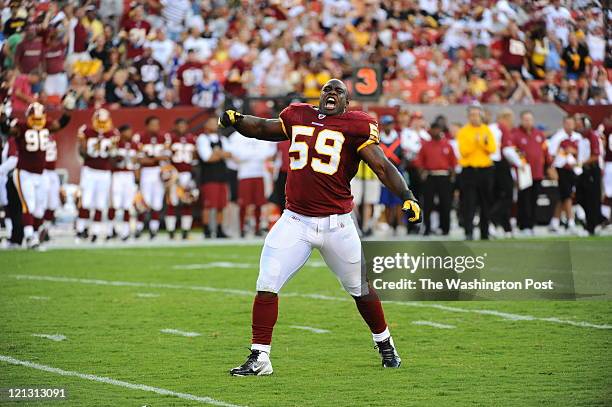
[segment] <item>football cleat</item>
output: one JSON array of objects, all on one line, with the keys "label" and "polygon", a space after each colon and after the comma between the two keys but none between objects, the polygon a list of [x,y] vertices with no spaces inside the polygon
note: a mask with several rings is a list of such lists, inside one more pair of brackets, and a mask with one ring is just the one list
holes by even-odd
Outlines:
[{"label": "football cleat", "polygon": [[225,233],[222,228],[221,225],[217,225],[216,237],[219,238],[229,238],[229,236],[225,234]]},{"label": "football cleat", "polygon": [[27,238],[26,241],[26,245],[27,249],[35,250],[39,248],[40,244],[40,242],[38,238],[34,236],[35,237]]},{"label": "football cleat", "polygon": [[399,368],[401,364],[401,359],[394,346],[393,339],[390,337],[385,340],[377,343],[376,347],[381,355],[382,361],[382,367],[387,368]]},{"label": "football cleat", "polygon": [[168,234],[168,236],[170,240],[174,240],[175,236],[175,231],[169,231]]},{"label": "football cleat", "polygon": [[269,357],[268,353],[257,350],[251,350],[251,353],[244,364],[230,370],[230,375],[235,376],[255,376],[270,375],[274,372]]},{"label": "football cleat", "polygon": [[189,238],[189,231],[185,230],[184,229],[181,233],[182,240],[188,240]]}]

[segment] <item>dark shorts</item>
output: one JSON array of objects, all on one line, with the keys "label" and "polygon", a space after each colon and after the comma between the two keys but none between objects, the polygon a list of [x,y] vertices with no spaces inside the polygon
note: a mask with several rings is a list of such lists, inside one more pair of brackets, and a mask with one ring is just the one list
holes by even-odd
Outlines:
[{"label": "dark shorts", "polygon": [[246,206],[250,205],[261,206],[267,202],[264,193],[264,182],[263,178],[248,178],[239,180],[238,185],[238,204],[241,206]]},{"label": "dark shorts", "polygon": [[204,209],[212,209],[223,210],[227,206],[228,200],[228,188],[226,183],[218,182],[208,182],[200,186],[200,190],[202,199],[202,205]]},{"label": "dark shorts", "polygon": [[573,190],[575,186],[576,182],[576,178],[575,174],[572,170],[561,168],[557,169],[558,175],[558,184],[560,199],[563,200],[571,198]]},{"label": "dark shorts", "polygon": [[390,207],[393,206],[402,205],[403,201],[389,190],[389,189],[384,186],[381,187],[380,200],[380,204]]}]

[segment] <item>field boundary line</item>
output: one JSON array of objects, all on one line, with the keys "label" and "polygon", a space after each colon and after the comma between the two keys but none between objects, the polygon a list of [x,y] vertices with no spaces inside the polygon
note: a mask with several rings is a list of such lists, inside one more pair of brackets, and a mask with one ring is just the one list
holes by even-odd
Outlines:
[{"label": "field boundary line", "polygon": [[225,402],[208,397],[198,396],[187,393],[183,393],[157,387],[141,384],[137,384],[107,377],[65,370],[32,362],[20,360],[9,356],[0,355],[0,361],[14,365],[21,366],[56,374],[63,376],[70,376],[101,383],[109,384],[130,389],[151,392],[163,395],[171,396],[183,399],[217,406],[228,407],[241,407],[241,406]]},{"label": "field boundary line", "polygon": [[[68,277],[62,277],[38,275],[29,275],[19,274],[9,276],[21,280],[46,281],[54,282],[73,283],[114,286],[140,287],[157,288],[180,289],[188,290],[221,293],[233,295],[253,296],[256,292],[247,290],[192,285],[161,283],[137,282],[105,280],[95,279],[84,279]],[[568,325],[580,327],[599,329],[612,329],[612,325],[604,324],[598,324],[582,321],[575,321],[557,318],[558,317],[537,317],[530,315],[509,313],[496,310],[463,308],[438,304],[432,304],[425,302],[382,301],[386,304],[394,304],[404,306],[435,309],[452,312],[467,313],[496,316],[503,319],[514,321],[537,321]],[[286,292],[281,295],[284,297],[294,297],[316,299],[331,301],[352,301],[349,297],[338,297],[319,294],[310,294]]]}]

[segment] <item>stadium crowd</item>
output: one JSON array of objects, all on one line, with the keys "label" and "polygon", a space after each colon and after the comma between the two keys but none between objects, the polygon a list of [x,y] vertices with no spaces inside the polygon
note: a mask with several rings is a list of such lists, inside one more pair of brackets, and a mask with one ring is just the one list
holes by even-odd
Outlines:
[{"label": "stadium crowd", "polygon": [[295,94],[316,100],[320,86],[332,77],[348,78],[359,64],[379,66],[384,76],[384,104],[394,106],[417,102],[439,104],[484,102],[489,103],[530,103],[548,101],[575,104],[606,104],[612,100],[612,90],[607,69],[611,67],[609,10],[596,1],[520,1],[376,0],[360,1],[338,0],[233,1],[143,0],[46,1],[4,0],[0,16],[3,28],[1,36],[2,94],[12,91],[13,109],[22,110],[34,99],[52,105],[68,94],[77,99],[77,108],[140,106],[169,108],[176,105],[194,105],[214,109],[222,105],[226,95],[238,103],[244,95],[272,97]]}]

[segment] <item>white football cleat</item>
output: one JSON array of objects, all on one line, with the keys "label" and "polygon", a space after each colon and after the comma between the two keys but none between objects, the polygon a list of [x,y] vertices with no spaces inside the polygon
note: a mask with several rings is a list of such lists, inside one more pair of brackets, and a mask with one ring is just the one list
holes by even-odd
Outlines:
[{"label": "white football cleat", "polygon": [[273,371],[272,365],[268,353],[257,350],[251,350],[251,353],[244,364],[230,370],[230,375],[235,376],[256,376],[271,375]]}]

